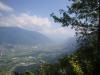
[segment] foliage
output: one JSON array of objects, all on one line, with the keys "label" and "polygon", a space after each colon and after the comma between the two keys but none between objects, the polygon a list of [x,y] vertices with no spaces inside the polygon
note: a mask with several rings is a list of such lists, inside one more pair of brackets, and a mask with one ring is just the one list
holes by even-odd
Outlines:
[{"label": "foliage", "polygon": [[[99,71],[100,72],[98,68],[97,70],[97,66],[99,69],[100,63],[99,65],[100,55],[97,55],[96,50],[97,52],[96,47],[94,42],[94,45],[89,45],[86,47],[81,47],[75,52],[70,55],[66,56],[59,60],[59,62],[54,64],[43,64],[40,71],[40,75],[57,75],[55,74],[60,75],[99,75]],[[95,64],[99,63],[98,64],[98,65]]]},{"label": "foliage", "polygon": [[[62,9],[60,11],[61,16],[59,17],[57,17],[53,12],[51,15],[54,19],[55,22],[58,22],[62,24],[62,26],[72,26],[72,29],[73,27],[76,31],[76,35],[78,36],[78,39],[80,43],[80,44],[84,45],[82,44],[86,44],[91,40],[88,38],[92,38],[92,36],[90,35],[96,34],[100,32],[99,29],[100,31],[99,18],[99,0],[70,0],[68,1],[72,1],[72,5],[70,6],[68,6],[68,11],[66,11]],[[97,38],[96,36],[95,38]]]},{"label": "foliage", "polygon": [[28,71],[29,72],[22,73],[14,72],[14,75],[35,75],[34,72]]}]

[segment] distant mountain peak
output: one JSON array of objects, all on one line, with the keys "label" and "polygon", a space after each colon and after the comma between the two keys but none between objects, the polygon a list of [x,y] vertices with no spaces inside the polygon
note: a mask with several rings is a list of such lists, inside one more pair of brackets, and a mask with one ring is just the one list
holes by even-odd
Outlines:
[{"label": "distant mountain peak", "polygon": [[34,31],[30,31],[17,27],[0,27],[0,44],[6,43],[7,44],[26,44],[30,45],[35,44],[44,44],[50,42],[50,39],[44,35],[38,32]]}]

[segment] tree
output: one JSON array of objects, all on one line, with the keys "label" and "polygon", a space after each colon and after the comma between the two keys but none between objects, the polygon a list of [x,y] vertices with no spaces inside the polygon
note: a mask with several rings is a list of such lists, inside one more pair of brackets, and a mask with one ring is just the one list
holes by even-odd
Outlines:
[{"label": "tree", "polygon": [[[72,26],[73,29],[74,27],[77,32],[75,33],[79,35],[77,36],[79,36],[81,40],[86,40],[85,42],[85,44],[87,40],[88,41],[87,37],[89,38],[92,36],[90,35],[98,32],[98,38],[100,37],[99,35],[100,31],[99,18],[99,0],[70,0],[68,1],[72,1],[72,5],[70,6],[68,6],[68,11],[66,11],[62,9],[60,11],[61,17],[58,17],[54,15],[54,13],[51,14],[51,15],[54,19],[55,22],[58,22],[62,24],[62,26]],[[100,43],[99,46],[100,48]]]},{"label": "tree", "polygon": [[[99,52],[100,44],[100,39],[99,41],[100,36],[100,32],[99,17],[99,0],[68,0],[72,2],[71,6],[66,7],[69,9],[67,10],[60,9],[60,17],[57,17],[53,12],[51,15],[56,23],[57,22],[58,22],[62,24],[62,26],[70,26],[76,30],[76,34],[78,38],[79,45],[80,45],[79,54],[77,58],[80,63],[82,66],[83,68],[86,64],[88,68],[87,69],[89,68],[90,69],[89,67],[89,66],[93,65],[94,70],[93,68],[94,75],[97,75],[97,69],[99,73],[99,69],[98,69],[100,65],[99,63],[100,61],[100,50]],[[89,71],[91,70],[88,71],[89,73],[84,74],[87,75],[91,72]],[[84,57],[84,59],[78,59],[81,58]],[[86,72],[85,70],[86,66],[84,69],[85,73]],[[88,53],[89,52],[91,53]]]}]

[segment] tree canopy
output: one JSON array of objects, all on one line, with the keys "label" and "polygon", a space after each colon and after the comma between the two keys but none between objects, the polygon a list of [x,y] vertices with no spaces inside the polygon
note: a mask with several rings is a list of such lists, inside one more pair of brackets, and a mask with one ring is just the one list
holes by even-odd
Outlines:
[{"label": "tree canopy", "polygon": [[[87,38],[91,38],[94,37],[90,35],[97,34],[98,32],[98,35],[100,31],[99,20],[99,0],[68,0],[72,2],[72,4],[66,8],[68,8],[68,10],[66,10],[60,9],[60,17],[57,17],[53,12],[51,15],[54,19],[55,22],[58,22],[62,24],[62,26],[70,26],[76,30],[77,32],[75,33],[79,35],[76,36],[80,37],[77,39],[81,39],[82,43],[83,43],[84,40],[85,42],[85,43],[89,41],[87,40],[91,40]],[[98,39],[97,35],[95,38]]]}]

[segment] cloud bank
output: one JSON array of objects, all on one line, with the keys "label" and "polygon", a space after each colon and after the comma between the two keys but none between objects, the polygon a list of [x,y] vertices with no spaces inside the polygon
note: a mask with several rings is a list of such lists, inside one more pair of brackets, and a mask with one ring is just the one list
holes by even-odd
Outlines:
[{"label": "cloud bank", "polygon": [[44,26],[49,27],[51,23],[48,18],[43,17],[39,17],[35,15],[31,16],[25,13],[21,13],[20,15],[16,15],[12,14],[14,15],[5,16],[1,16],[0,21],[0,26],[12,26],[25,27],[32,26],[36,26],[39,27],[37,26],[41,27]]}]

